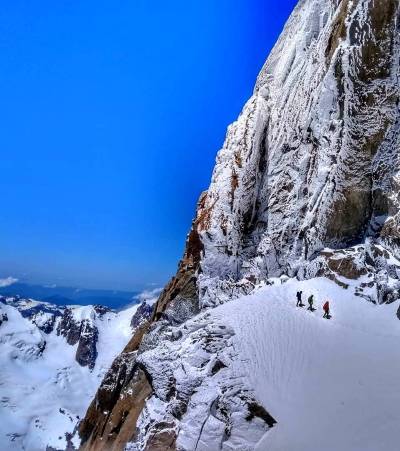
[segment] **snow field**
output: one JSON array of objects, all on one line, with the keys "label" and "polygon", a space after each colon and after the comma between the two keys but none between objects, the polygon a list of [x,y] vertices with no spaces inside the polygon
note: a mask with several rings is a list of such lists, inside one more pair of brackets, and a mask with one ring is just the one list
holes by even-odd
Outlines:
[{"label": "snow field", "polygon": [[[64,337],[56,335],[55,330],[48,335],[42,332],[27,319],[23,318],[17,309],[8,305],[1,305],[2,312],[7,314],[9,320],[0,326],[0,450],[44,451],[47,445],[63,450],[66,446],[65,433],[73,431],[79,418],[83,417],[105,373],[118,353],[122,351],[132,333],[130,321],[138,306],[134,306],[117,313],[111,312],[95,318],[92,306],[72,307],[75,318],[83,319],[90,318],[94,319],[99,332],[97,345],[98,355],[93,371],[79,365],[75,360],[76,346],[69,346]],[[46,346],[42,354],[38,353],[38,344],[46,340]]]},{"label": "snow field", "polygon": [[[399,446],[400,394],[398,387],[398,376],[400,372],[400,323],[396,316],[398,303],[377,306],[353,295],[350,288],[346,290],[326,279],[321,278],[300,282],[293,279],[281,285],[264,287],[252,295],[235,300],[211,311],[211,315],[217,319],[224,319],[235,331],[234,342],[239,358],[233,361],[233,371],[242,375],[245,368],[249,387],[278,423],[258,444],[257,450],[265,451],[397,451]],[[296,307],[296,294],[297,290],[303,290],[303,303],[312,292],[315,296],[315,313]],[[332,320],[323,319],[322,304],[326,299],[330,299]]]}]

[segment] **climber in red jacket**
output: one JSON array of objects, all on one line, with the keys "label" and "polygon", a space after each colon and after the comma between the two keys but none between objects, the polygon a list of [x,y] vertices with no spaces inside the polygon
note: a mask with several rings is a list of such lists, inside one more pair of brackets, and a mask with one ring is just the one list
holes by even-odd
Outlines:
[{"label": "climber in red jacket", "polygon": [[329,319],[330,317],[330,309],[329,302],[328,300],[324,303],[323,307],[324,313],[323,318],[325,318]]}]

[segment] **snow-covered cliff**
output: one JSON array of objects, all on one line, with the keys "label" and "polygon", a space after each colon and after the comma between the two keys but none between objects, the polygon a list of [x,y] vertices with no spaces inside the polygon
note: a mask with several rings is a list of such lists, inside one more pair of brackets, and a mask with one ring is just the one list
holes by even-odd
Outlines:
[{"label": "snow-covered cliff", "polygon": [[357,1],[308,0],[300,2],[288,22],[283,33],[259,75],[253,96],[246,105],[238,121],[230,126],[223,149],[219,152],[211,184],[204,201],[203,218],[199,230],[204,248],[199,285],[203,305],[214,305],[219,297],[219,286],[227,279],[260,280],[285,273],[293,276],[304,260],[310,260],[325,247],[339,248],[362,242],[368,237],[389,245],[398,253],[398,206],[397,202],[399,129],[399,63],[398,2],[389,0]]},{"label": "snow-covered cliff", "polygon": [[257,368],[257,361],[247,364],[235,338],[241,326],[252,335],[251,324],[236,322],[236,327],[215,312],[223,309],[218,306],[237,297],[246,303],[245,295],[285,281],[308,280],[310,290],[315,277],[331,280],[348,298],[379,303],[398,302],[400,286],[399,173],[399,0],[300,0],[258,77],[254,92],[237,121],[229,127],[225,143],[218,155],[209,190],[201,195],[197,211],[177,273],[161,294],[151,319],[139,329],[123,353],[114,362],[80,426],[83,450],[178,450],[223,449],[252,450],[280,419],[271,409],[276,398],[260,397],[248,374],[248,368]]}]

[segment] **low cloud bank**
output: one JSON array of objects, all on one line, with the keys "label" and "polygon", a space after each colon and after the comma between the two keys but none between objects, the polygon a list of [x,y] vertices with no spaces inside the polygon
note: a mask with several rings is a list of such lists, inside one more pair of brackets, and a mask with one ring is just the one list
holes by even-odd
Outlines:
[{"label": "low cloud bank", "polygon": [[135,297],[140,303],[144,301],[146,301],[147,304],[152,305],[156,302],[162,290],[162,288],[154,288],[156,289],[149,290],[145,290],[143,291]]},{"label": "low cloud bank", "polygon": [[17,280],[19,279],[10,276],[6,278],[0,278],[0,287],[6,287],[11,285],[19,281]]}]

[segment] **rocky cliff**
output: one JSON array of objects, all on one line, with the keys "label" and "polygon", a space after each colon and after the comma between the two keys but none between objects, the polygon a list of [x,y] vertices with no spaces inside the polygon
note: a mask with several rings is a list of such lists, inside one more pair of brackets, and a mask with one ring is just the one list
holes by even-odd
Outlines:
[{"label": "rocky cliff", "polygon": [[399,199],[399,8],[399,0],[300,0],[258,77],[254,92],[237,121],[230,126],[223,148],[219,151],[209,190],[200,197],[197,213],[187,240],[185,253],[176,275],[162,292],[152,316],[140,329],[106,376],[80,427],[82,450],[128,450],[254,449],[256,443],[276,423],[266,406],[262,406],[238,369],[232,370],[236,355],[232,339],[234,332],[220,320],[210,319],[207,310],[255,289],[258,285],[289,277],[303,279],[324,276],[344,287],[347,280],[360,280],[353,289],[359,297],[376,303],[391,302],[398,298],[400,273],[396,258],[400,258]]}]

